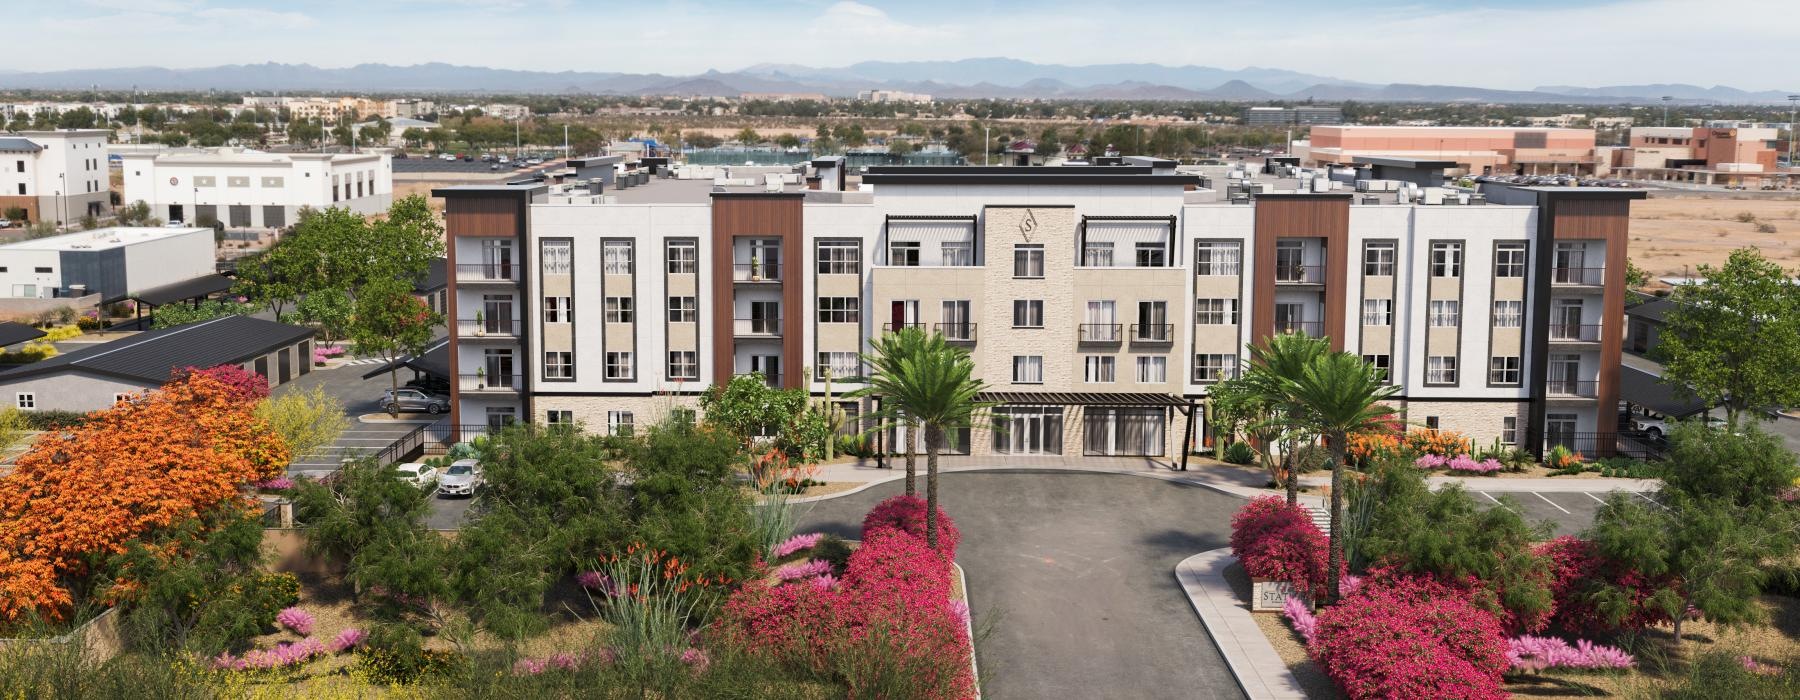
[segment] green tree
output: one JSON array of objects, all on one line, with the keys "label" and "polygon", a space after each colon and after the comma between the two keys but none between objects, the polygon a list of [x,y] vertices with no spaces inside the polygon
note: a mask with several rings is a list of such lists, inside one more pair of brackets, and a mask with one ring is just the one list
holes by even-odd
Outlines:
[{"label": "green tree", "polygon": [[[278,611],[297,602],[298,584],[291,575],[267,573],[261,566],[263,529],[259,519],[242,507],[226,507],[179,523],[149,540],[131,542],[124,553],[112,557],[105,568],[114,573],[113,583],[133,582],[128,586],[117,586],[110,592],[123,600],[123,630],[128,641],[136,648],[165,650],[180,649],[206,657],[248,642],[274,623]],[[167,556],[169,551],[191,552],[190,556]]]},{"label": "green tree", "polygon": [[287,133],[290,141],[308,147],[319,144],[324,135],[324,130],[322,126],[313,120],[302,119],[288,124]]},{"label": "green tree", "polygon": [[787,149],[798,148],[801,144],[799,137],[791,133],[783,133],[776,137],[776,143],[781,147]]},{"label": "green tree", "polygon": [[1800,404],[1800,285],[1793,284],[1792,274],[1764,258],[1754,247],[1733,251],[1723,266],[1699,265],[1696,273],[1705,279],[1700,283],[1678,286],[1671,298],[1675,302],[1665,321],[1658,352],[1666,367],[1662,377],[1678,392],[1727,409],[1729,419],[1734,425],[1740,412],[1774,406]]},{"label": "green tree", "polygon": [[[900,375],[903,371],[902,364],[907,358],[916,357],[927,338],[922,332],[884,333],[870,341],[872,351],[861,356],[872,375]],[[899,435],[902,431],[907,437],[905,444],[894,446],[903,450],[905,469],[905,496],[916,496],[916,453],[920,426],[911,416],[901,411],[892,411],[869,417],[875,421],[868,430],[869,434],[893,429]],[[882,398],[870,386],[847,394],[847,398]]]},{"label": "green tree", "polygon": [[762,137],[752,128],[746,127],[737,132],[735,137],[738,142],[746,146],[758,144],[762,142]]},{"label": "green tree", "polygon": [[[351,328],[351,336],[360,354],[374,355],[388,362],[391,389],[398,390],[398,361],[402,356],[422,354],[433,339],[433,328],[443,322],[442,316],[431,310],[424,302],[413,295],[411,282],[389,278],[369,281],[359,289],[355,301],[355,316]],[[391,407],[390,413],[397,416],[398,404]]]},{"label": "green tree", "polygon": [[[294,456],[311,455],[332,444],[349,425],[342,401],[324,392],[323,387],[315,386],[309,389],[288,389],[261,402],[256,408],[256,415],[269,423],[270,427],[283,438]],[[301,358],[310,363],[311,358]]]},{"label": "green tree", "polygon": [[296,305],[296,313],[300,320],[318,327],[323,341],[332,346],[348,337],[355,318],[355,303],[348,290],[340,288],[316,289],[306,294]]},{"label": "green tree", "polygon": [[776,437],[793,417],[804,412],[807,401],[805,390],[772,388],[760,373],[736,376],[722,388],[717,388],[701,396],[701,407],[705,414],[706,422],[718,427],[747,447],[758,437]]},{"label": "green tree", "polygon": [[[941,333],[934,333],[928,337],[917,327],[907,327],[889,336],[900,336],[887,345],[882,343],[889,335],[872,342],[875,352],[863,358],[875,369],[867,387],[853,394],[880,396],[883,402],[883,413],[893,417],[901,417],[923,428],[927,458],[926,515],[927,544],[934,549],[938,547],[938,457],[948,438],[958,430],[971,427],[992,405],[976,401],[976,396],[986,389],[985,383],[974,375],[974,363],[966,351],[949,345]],[[888,349],[905,354],[894,357],[885,356]]]},{"label": "green tree", "polygon": [[310,552],[343,563],[346,577],[357,596],[373,587],[380,587],[392,610],[402,615],[420,613],[441,625],[444,619],[442,606],[450,591],[450,581],[445,575],[449,554],[447,541],[424,527],[431,492],[396,477],[393,468],[368,458],[346,464],[328,484],[302,480],[294,491],[295,515]]},{"label": "green tree", "polygon": [[408,147],[413,148],[419,148],[426,142],[428,134],[426,130],[415,127],[408,127],[401,132],[401,138]]},{"label": "green tree", "polygon": [[178,302],[156,307],[152,315],[152,327],[157,329],[209,320],[231,315],[248,315],[255,312],[255,306],[224,299],[201,301],[196,305]]},{"label": "green tree", "polygon": [[1255,410],[1258,420],[1250,428],[1260,439],[1260,460],[1273,478],[1285,486],[1289,505],[1298,503],[1298,471],[1294,460],[1300,446],[1314,443],[1319,435],[1315,421],[1308,420],[1307,409],[1296,394],[1297,386],[1294,382],[1303,376],[1307,368],[1330,351],[1327,339],[1296,333],[1285,333],[1270,337],[1264,345],[1251,346],[1252,359],[1243,379],[1251,395],[1243,398],[1240,404],[1245,410]]}]

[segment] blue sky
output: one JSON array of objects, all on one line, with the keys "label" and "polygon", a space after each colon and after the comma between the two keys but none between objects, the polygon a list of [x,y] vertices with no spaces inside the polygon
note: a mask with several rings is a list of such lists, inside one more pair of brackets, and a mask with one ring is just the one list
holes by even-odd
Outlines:
[{"label": "blue sky", "polygon": [[1800,89],[1800,56],[1787,32],[1800,20],[1797,0],[1461,0],[1453,3],[1412,0],[1161,1],[849,0],[672,1],[562,0],[6,0],[13,41],[0,70],[47,70],[144,65],[187,67],[272,61],[338,67],[368,62],[407,64],[431,61],[518,69],[690,73],[768,63],[838,66],[862,60],[920,60],[997,56],[1071,64],[1126,62],[1281,68],[1371,82],[1431,82],[1523,89],[1549,84],[1591,85],[1678,82],[1757,89]]}]

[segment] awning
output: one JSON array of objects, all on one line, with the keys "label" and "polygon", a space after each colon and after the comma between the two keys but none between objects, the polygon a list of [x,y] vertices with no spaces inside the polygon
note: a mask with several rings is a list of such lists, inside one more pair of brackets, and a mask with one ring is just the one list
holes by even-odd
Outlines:
[{"label": "awning", "polygon": [[450,380],[448,337],[430,346],[422,355],[400,358],[396,363],[379,365],[362,376],[363,379],[370,379],[390,372],[395,366],[408,368],[423,373]]},{"label": "awning", "polygon": [[982,392],[976,395],[976,402],[1015,405],[1107,406],[1128,407],[1173,407],[1185,410],[1192,405],[1188,400],[1168,394],[1147,392]]},{"label": "awning", "polygon": [[28,325],[14,322],[0,322],[0,348],[37,339],[46,335],[43,331]]},{"label": "awning", "polygon": [[1705,403],[1696,399],[1679,398],[1674,388],[1655,375],[1628,366],[1621,368],[1620,399],[1633,404],[1676,419],[1700,413],[1708,408]]},{"label": "awning", "polygon": [[128,299],[133,299],[150,306],[159,306],[178,301],[186,301],[218,293],[229,291],[235,283],[234,279],[221,274],[214,273],[188,280],[103,300],[106,305]]}]

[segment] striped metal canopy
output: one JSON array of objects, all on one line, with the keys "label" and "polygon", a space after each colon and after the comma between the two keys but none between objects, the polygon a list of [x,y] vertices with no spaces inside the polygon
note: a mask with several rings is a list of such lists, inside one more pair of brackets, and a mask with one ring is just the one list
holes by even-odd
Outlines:
[{"label": "striped metal canopy", "polygon": [[1168,394],[1144,392],[983,392],[976,396],[977,402],[1010,405],[1114,406],[1123,407],[1175,407],[1185,409],[1191,405],[1188,400]]}]

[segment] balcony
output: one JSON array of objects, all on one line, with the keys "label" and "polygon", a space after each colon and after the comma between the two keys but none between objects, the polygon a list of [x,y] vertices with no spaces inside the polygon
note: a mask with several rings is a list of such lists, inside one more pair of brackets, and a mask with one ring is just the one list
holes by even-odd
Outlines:
[{"label": "balcony", "polygon": [[1554,398],[1593,398],[1597,396],[1597,381],[1591,380],[1565,380],[1551,379],[1546,384],[1546,396]]},{"label": "balcony", "polygon": [[1554,343],[1596,343],[1600,341],[1602,336],[1602,326],[1598,324],[1572,324],[1552,323],[1547,327],[1548,339]]},{"label": "balcony", "polygon": [[478,320],[472,319],[458,319],[457,324],[457,335],[459,339],[488,338],[507,340],[515,339],[519,337],[521,329],[521,320],[489,319]]},{"label": "balcony", "polygon": [[778,372],[773,373],[757,371],[753,372],[745,371],[734,372],[734,376],[759,376],[763,377],[768,386],[779,388],[781,385],[781,374]]},{"label": "balcony", "polygon": [[523,387],[522,375],[516,374],[502,374],[490,375],[483,373],[459,375],[458,389],[464,393],[503,394],[517,394]]},{"label": "balcony", "polygon": [[944,336],[947,341],[954,342],[974,342],[976,337],[977,324],[972,322],[963,322],[961,323],[939,323],[935,325],[936,331]]},{"label": "balcony", "polygon": [[1275,280],[1278,285],[1324,285],[1324,268],[1320,266],[1292,265],[1277,265],[1275,269]]},{"label": "balcony", "polygon": [[782,336],[782,320],[778,318],[734,318],[734,336],[740,338],[777,338]]},{"label": "balcony", "polygon": [[459,264],[455,266],[456,280],[460,283],[494,283],[510,285],[518,284],[521,272],[521,265],[509,263],[479,263],[477,264]]},{"label": "balcony", "polygon": [[1079,343],[1120,343],[1123,339],[1123,324],[1079,324]]},{"label": "balcony", "polygon": [[1130,340],[1135,343],[1173,343],[1173,324],[1132,324],[1130,328]]},{"label": "balcony", "polygon": [[1552,285],[1559,286],[1598,287],[1605,285],[1605,268],[1579,268],[1557,267],[1552,269]]},{"label": "balcony", "polygon": [[1273,334],[1280,335],[1294,333],[1311,337],[1322,337],[1322,322],[1281,321],[1277,320],[1273,328]]},{"label": "balcony", "polygon": [[779,263],[760,263],[750,264],[733,264],[733,282],[749,284],[780,283],[782,268]]},{"label": "balcony", "polygon": [[881,328],[884,333],[895,332],[904,328],[915,328],[923,331],[927,329],[927,324],[920,322],[901,322],[897,323],[891,322],[884,322]]}]

